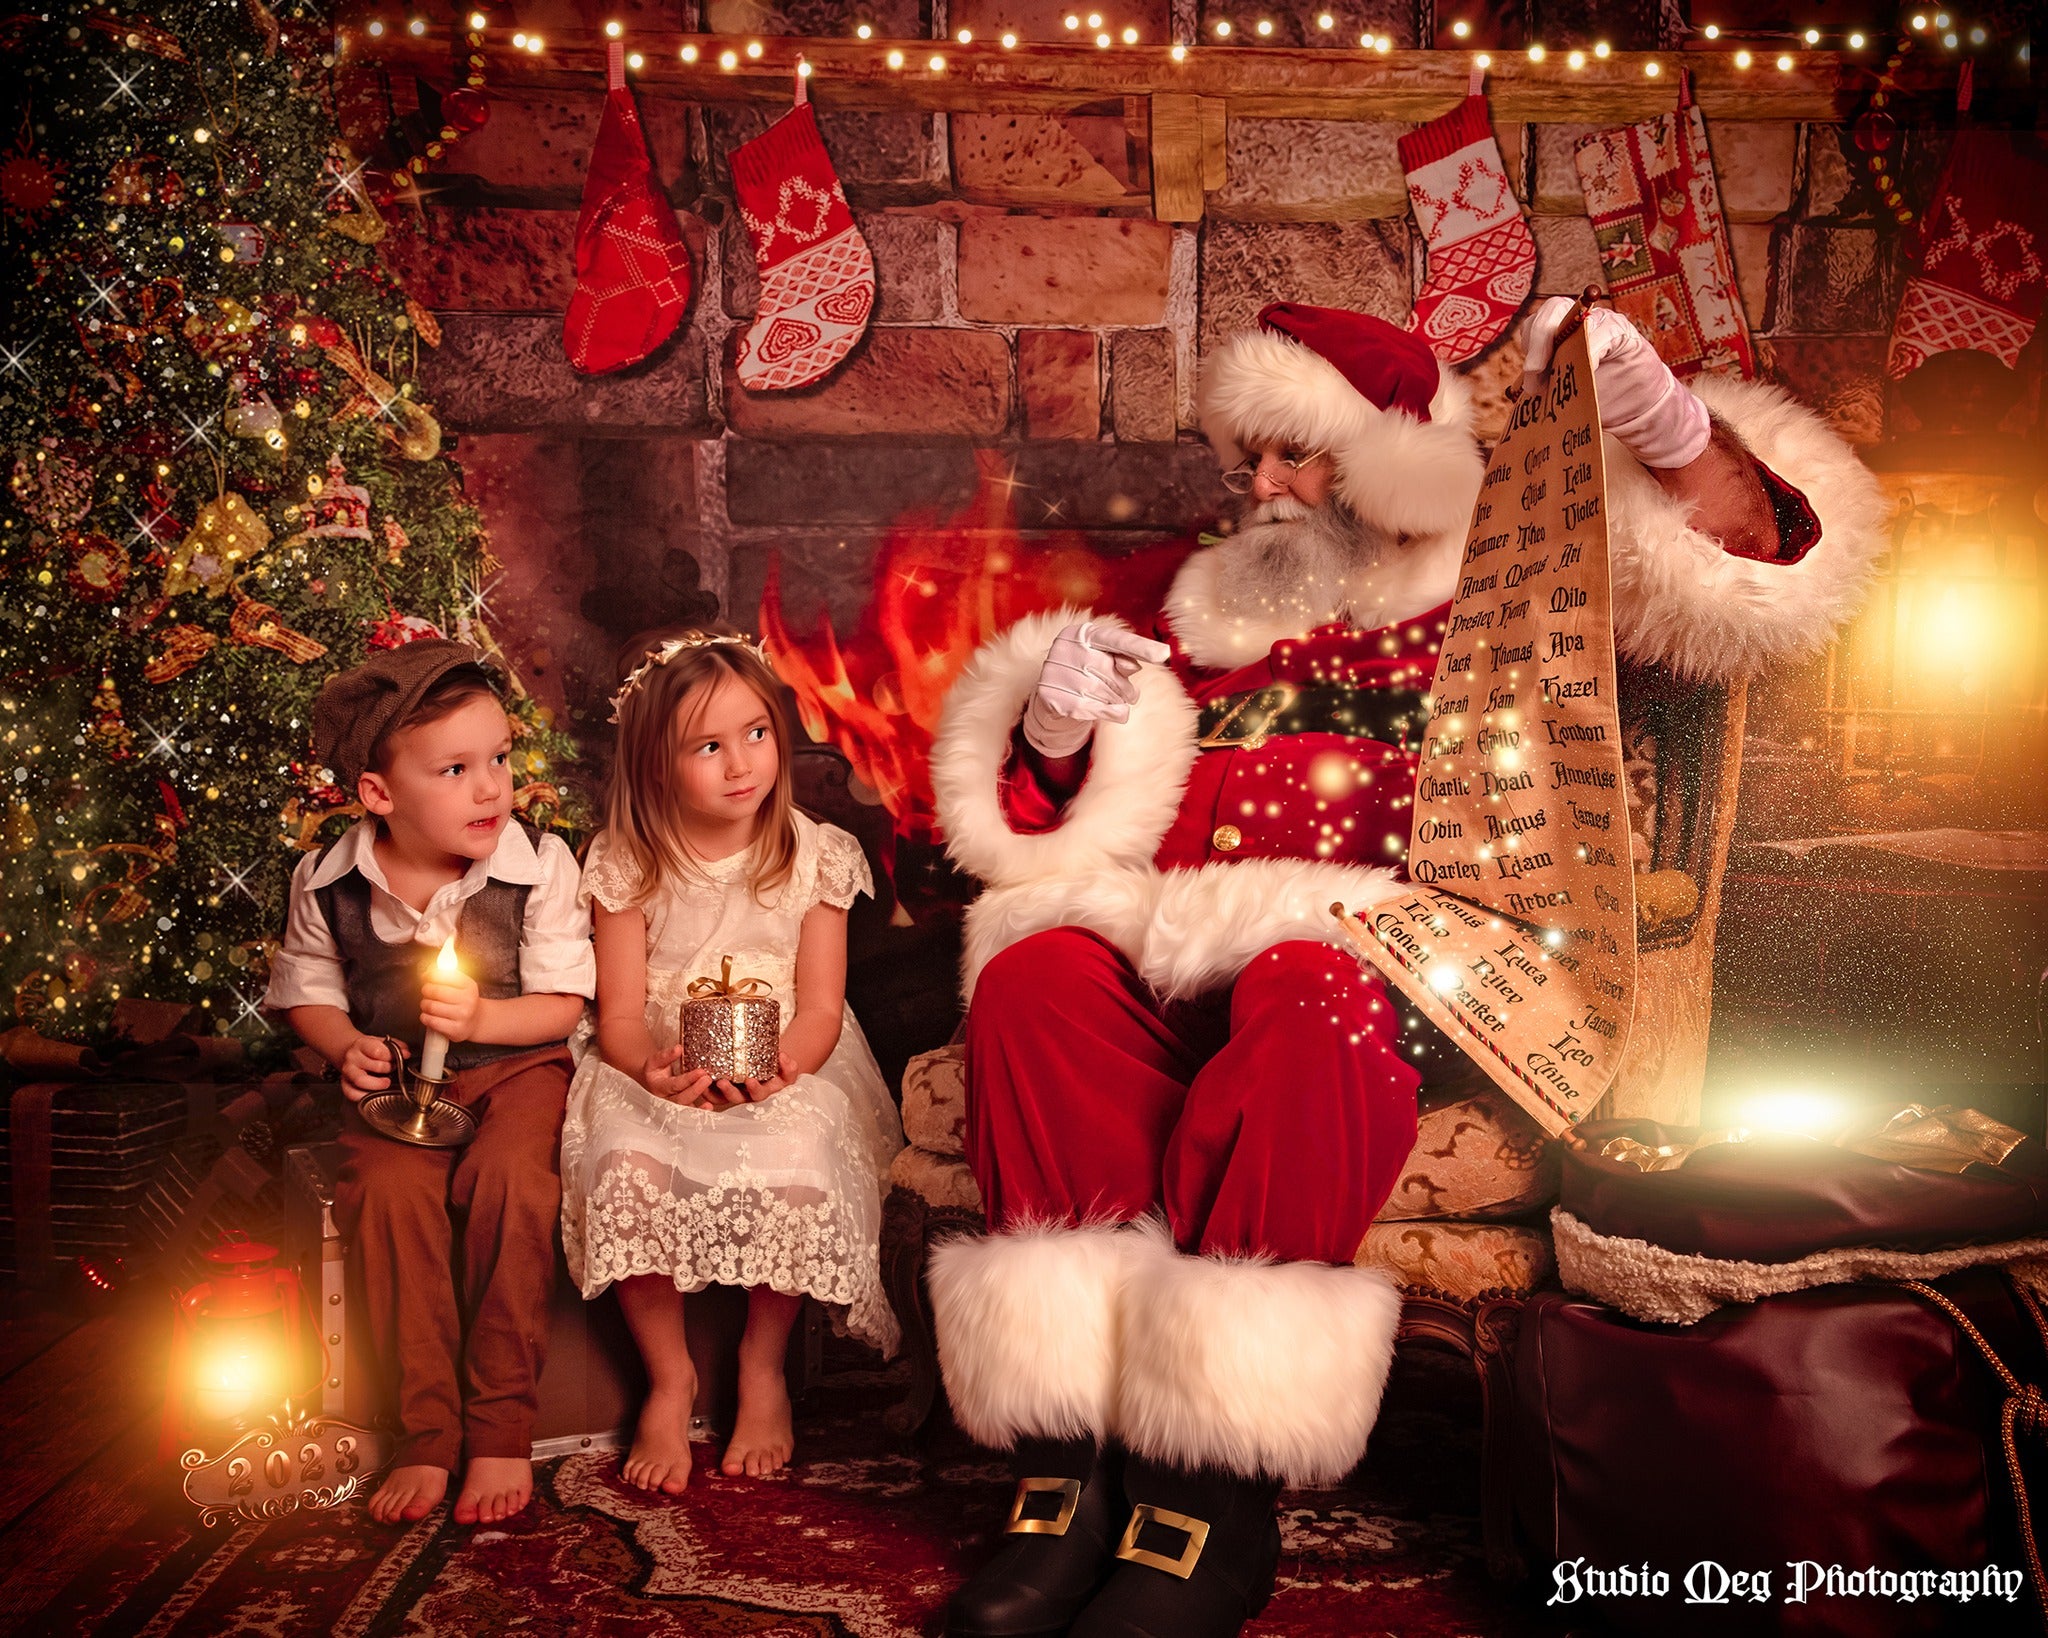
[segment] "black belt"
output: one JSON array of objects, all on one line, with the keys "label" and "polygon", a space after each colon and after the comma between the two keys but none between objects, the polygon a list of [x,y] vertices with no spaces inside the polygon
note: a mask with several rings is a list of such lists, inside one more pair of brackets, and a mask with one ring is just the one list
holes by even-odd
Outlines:
[{"label": "black belt", "polygon": [[1203,707],[1200,718],[1201,748],[1257,748],[1272,736],[1322,733],[1404,746],[1419,742],[1429,717],[1422,693],[1411,689],[1365,689],[1339,685],[1299,686],[1283,683],[1214,700]]}]

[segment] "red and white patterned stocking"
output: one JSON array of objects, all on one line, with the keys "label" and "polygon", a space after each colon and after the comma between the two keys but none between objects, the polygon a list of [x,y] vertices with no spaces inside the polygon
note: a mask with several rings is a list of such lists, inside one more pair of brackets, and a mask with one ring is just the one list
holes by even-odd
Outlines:
[{"label": "red and white patterned stocking", "polygon": [[1959,130],[1932,205],[1925,214],[1917,272],[1907,285],[1892,331],[1887,370],[1895,379],[1911,373],[1936,353],[1965,350],[1984,351],[2011,369],[2034,332],[2048,288],[2048,170],[2019,151],[2009,133],[1987,127]]},{"label": "red and white patterned stocking", "polygon": [[1398,145],[1415,215],[1429,248],[1427,280],[1409,325],[1443,362],[1456,364],[1472,358],[1506,331],[1531,290],[1536,269],[1536,248],[1504,168],[1483,95],[1473,94],[1450,113],[1401,138]]},{"label": "red and white patterned stocking", "polygon": [[571,365],[584,373],[604,373],[641,361],[669,338],[687,309],[692,284],[688,252],[671,206],[655,182],[636,106],[624,81],[624,45],[612,41],[608,66],[609,88],[590,165],[576,235],[575,260],[577,283],[564,320],[564,347]]},{"label": "red and white patterned stocking", "polygon": [[816,382],[840,362],[864,333],[875,301],[875,272],[870,252],[855,225],[808,103],[802,103],[766,132],[732,152],[730,164],[738,206],[750,234],[761,286],[759,312],[737,347],[736,370],[742,387],[755,391],[797,388]]}]

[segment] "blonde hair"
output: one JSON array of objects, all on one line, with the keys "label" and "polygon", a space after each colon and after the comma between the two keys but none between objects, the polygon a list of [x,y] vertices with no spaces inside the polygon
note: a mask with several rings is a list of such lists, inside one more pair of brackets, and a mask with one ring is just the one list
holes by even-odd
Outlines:
[{"label": "blonde hair", "polygon": [[708,879],[684,834],[673,778],[676,746],[700,717],[711,690],[728,677],[749,687],[766,705],[779,762],[770,792],[757,813],[749,886],[762,901],[790,880],[797,848],[792,765],[780,682],[757,649],[729,629],[708,626],[675,633],[657,633],[633,645],[630,662],[639,667],[617,701],[618,736],[604,804],[605,824],[611,847],[624,853],[638,867],[646,899],[666,880]]}]

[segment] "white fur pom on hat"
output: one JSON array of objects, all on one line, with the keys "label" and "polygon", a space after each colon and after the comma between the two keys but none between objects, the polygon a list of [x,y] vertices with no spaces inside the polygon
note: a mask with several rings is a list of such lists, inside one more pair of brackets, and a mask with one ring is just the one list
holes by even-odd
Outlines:
[{"label": "white fur pom on hat", "polygon": [[1236,464],[1249,446],[1279,444],[1328,453],[1336,468],[1336,493],[1361,520],[1404,536],[1438,534],[1466,528],[1485,466],[1470,424],[1470,396],[1463,382],[1435,359],[1421,339],[1369,314],[1280,302],[1261,310],[1258,329],[1232,337],[1204,365],[1200,395],[1201,428],[1227,464]]}]

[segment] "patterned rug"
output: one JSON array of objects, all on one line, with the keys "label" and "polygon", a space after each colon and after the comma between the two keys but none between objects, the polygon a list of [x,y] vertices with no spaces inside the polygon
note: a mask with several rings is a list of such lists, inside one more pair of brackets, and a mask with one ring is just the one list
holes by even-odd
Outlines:
[{"label": "patterned rug", "polygon": [[[471,1637],[480,1633],[618,1638],[902,1638],[935,1633],[946,1594],[981,1557],[1008,1504],[1005,1470],[946,1427],[914,1446],[888,1436],[877,1411],[897,1389],[887,1372],[836,1371],[799,1407],[797,1464],[773,1481],[697,1480],[683,1498],[657,1501],[620,1483],[616,1453],[578,1455],[543,1465],[533,1506],[498,1527],[457,1527],[442,1509],[411,1530],[375,1526],[358,1507],[205,1533],[169,1499],[76,1579],[29,1629],[48,1634],[135,1634],[155,1638]],[[1263,1638],[1458,1638],[1561,1634],[1565,1625],[1542,1616],[1540,1592],[1499,1589],[1482,1570],[1477,1525],[1478,1397],[1468,1367],[1424,1355],[1398,1368],[1367,1465],[1346,1489],[1285,1495],[1280,1591],[1250,1632]]]}]

